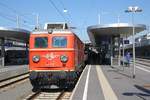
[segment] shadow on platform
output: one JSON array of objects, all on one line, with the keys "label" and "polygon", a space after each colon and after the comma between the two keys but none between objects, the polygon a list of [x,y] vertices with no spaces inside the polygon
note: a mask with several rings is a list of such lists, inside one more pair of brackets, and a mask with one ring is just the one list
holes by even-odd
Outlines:
[{"label": "shadow on platform", "polygon": [[138,85],[134,85],[134,87],[135,87],[142,92],[129,92],[123,93],[123,95],[128,96],[135,96],[139,97],[143,100],[147,100],[146,97],[150,98],[150,90]]},{"label": "shadow on platform", "polygon": [[116,67],[113,67],[111,66],[112,69],[109,69],[106,71],[111,72],[115,72],[119,74],[129,78],[133,78],[132,74],[130,74],[123,69],[120,69]]}]

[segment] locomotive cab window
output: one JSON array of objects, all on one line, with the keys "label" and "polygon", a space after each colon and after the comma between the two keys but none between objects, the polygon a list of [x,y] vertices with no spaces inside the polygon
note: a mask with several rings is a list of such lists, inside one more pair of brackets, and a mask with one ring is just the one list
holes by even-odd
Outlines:
[{"label": "locomotive cab window", "polygon": [[55,47],[62,48],[67,47],[67,38],[66,37],[56,36],[57,37],[53,37],[52,40],[52,46]]},{"label": "locomotive cab window", "polygon": [[36,37],[35,40],[34,47],[37,48],[47,48],[48,46],[48,38],[46,37]]}]

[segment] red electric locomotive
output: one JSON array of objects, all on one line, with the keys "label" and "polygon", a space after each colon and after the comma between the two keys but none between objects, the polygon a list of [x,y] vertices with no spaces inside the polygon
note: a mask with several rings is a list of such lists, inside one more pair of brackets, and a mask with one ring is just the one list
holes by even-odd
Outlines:
[{"label": "red electric locomotive", "polygon": [[79,74],[83,69],[84,65],[84,45],[80,39],[70,30],[68,28],[66,23],[58,24],[60,23],[57,23],[53,24],[46,24],[46,30],[42,31],[38,31],[32,32],[30,36],[29,47],[29,62],[30,76],[30,80],[33,87],[38,88],[44,86],[48,87],[52,85],[56,85],[60,87],[68,87],[73,85]]}]

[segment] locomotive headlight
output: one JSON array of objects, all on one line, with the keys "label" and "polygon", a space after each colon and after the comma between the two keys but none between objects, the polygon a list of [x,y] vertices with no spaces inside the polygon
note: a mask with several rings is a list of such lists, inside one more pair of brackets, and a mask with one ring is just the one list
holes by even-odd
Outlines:
[{"label": "locomotive headlight", "polygon": [[61,62],[66,63],[68,61],[68,57],[64,55],[60,56],[60,58]]},{"label": "locomotive headlight", "polygon": [[40,56],[36,55],[35,56],[34,55],[32,59],[33,61],[34,62],[39,62],[40,58]]}]

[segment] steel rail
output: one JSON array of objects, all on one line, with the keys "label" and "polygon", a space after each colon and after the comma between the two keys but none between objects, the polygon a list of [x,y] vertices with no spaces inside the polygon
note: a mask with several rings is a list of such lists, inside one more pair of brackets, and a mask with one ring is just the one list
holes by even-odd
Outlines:
[{"label": "steel rail", "polygon": [[22,74],[11,78],[5,79],[7,80],[0,81],[0,89],[1,89],[10,85],[12,85],[24,80],[28,79],[29,77],[29,73],[24,73],[26,74]]}]

